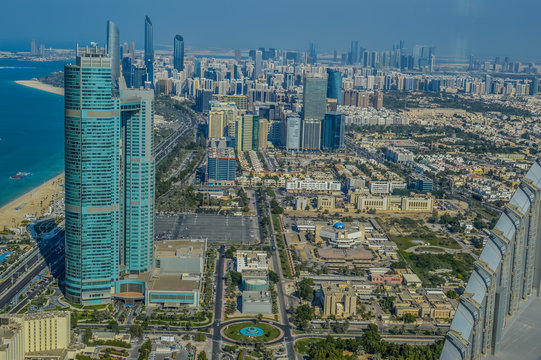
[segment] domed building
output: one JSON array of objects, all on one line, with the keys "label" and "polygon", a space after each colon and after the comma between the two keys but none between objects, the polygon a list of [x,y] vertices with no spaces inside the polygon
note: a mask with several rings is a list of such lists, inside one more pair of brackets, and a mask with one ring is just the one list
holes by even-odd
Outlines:
[{"label": "domed building", "polygon": [[363,237],[363,233],[357,224],[346,226],[343,222],[338,222],[333,225],[322,226],[316,229],[317,233],[316,235],[324,241],[330,246],[338,248],[349,248],[359,246]]}]

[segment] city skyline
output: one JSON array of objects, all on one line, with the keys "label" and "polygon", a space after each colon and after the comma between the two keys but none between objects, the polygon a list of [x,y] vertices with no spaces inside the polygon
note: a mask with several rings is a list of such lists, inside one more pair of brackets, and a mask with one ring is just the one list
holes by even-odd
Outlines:
[{"label": "city skyline", "polygon": [[[406,4],[393,0],[384,4],[344,1],[331,8],[321,11],[320,3],[305,9],[296,4],[290,11],[284,11],[280,4],[265,10],[271,19],[274,14],[283,16],[283,23],[260,22],[257,17],[247,16],[239,24],[227,22],[227,15],[233,12],[215,1],[209,6],[217,11],[202,11],[197,4],[183,4],[183,12],[203,13],[205,17],[187,16],[180,27],[174,17],[178,6],[172,2],[159,8],[140,2],[129,8],[112,5],[107,13],[91,11],[85,18],[72,23],[69,16],[63,16],[71,11],[70,4],[56,16],[48,17],[46,22],[55,24],[38,30],[45,19],[38,17],[29,19],[36,27],[29,26],[23,27],[9,19],[1,25],[17,30],[15,38],[12,32],[4,31],[10,38],[0,38],[4,49],[35,38],[49,46],[72,48],[75,42],[86,43],[98,40],[99,28],[108,20],[113,20],[121,30],[121,42],[134,40],[138,49],[143,48],[143,34],[140,27],[141,19],[148,14],[155,26],[155,49],[172,48],[171,38],[180,32],[187,40],[187,48],[249,49],[261,46],[280,47],[307,51],[310,42],[316,45],[320,53],[337,51],[349,51],[351,40],[359,40],[359,46],[379,50],[387,48],[401,40],[405,40],[405,46],[410,49],[416,44],[435,46],[439,56],[469,57],[470,53],[480,57],[503,56],[508,55],[524,61],[541,59],[541,51],[531,46],[526,35],[535,31],[535,20],[532,15],[541,5],[528,3],[523,0],[510,4],[500,1],[482,1],[474,3],[467,0],[458,1],[448,4],[434,4],[425,0],[412,1]],[[200,25],[200,21],[229,24],[218,33]],[[242,31],[244,27],[257,27],[257,37]],[[6,4],[8,12],[17,12],[20,4]],[[38,9],[44,5],[43,13],[54,4],[36,4],[36,14],[42,13]],[[532,11],[524,12],[521,5],[527,6]],[[64,30],[66,25],[71,28],[68,35]],[[324,21],[328,26],[316,26]],[[493,26],[503,22],[507,26]],[[238,6],[248,5],[241,1]],[[305,15],[299,17],[301,10]],[[276,32],[276,25],[280,31]]]}]

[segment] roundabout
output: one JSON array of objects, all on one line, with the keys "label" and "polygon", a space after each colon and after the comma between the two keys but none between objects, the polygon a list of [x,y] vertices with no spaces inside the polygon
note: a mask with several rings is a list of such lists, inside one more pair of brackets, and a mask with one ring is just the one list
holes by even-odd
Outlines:
[{"label": "roundabout", "polygon": [[222,328],[222,334],[224,339],[229,342],[237,344],[262,343],[269,343],[274,342],[283,337],[283,331],[279,328],[271,324],[264,322],[244,321],[233,322],[226,325]]}]

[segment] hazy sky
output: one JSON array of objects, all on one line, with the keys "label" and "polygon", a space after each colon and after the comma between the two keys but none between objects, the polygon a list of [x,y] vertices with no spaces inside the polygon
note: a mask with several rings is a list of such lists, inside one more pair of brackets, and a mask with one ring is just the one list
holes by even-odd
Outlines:
[{"label": "hazy sky", "polygon": [[155,47],[171,46],[175,34],[183,34],[187,48],[244,48],[270,47],[306,50],[310,41],[317,43],[321,51],[347,51],[351,39],[358,39],[360,46],[377,50],[387,49],[402,38],[409,49],[415,44],[433,45],[440,56],[467,56],[472,53],[478,56],[508,56],[523,60],[541,60],[539,16],[541,9],[541,1],[537,0],[269,0],[94,0],[90,1],[68,0],[6,0],[0,6],[3,16],[0,25],[0,50],[35,39],[45,42],[46,46],[71,47],[77,42],[85,44],[91,41],[105,42],[106,20],[112,19],[120,28],[121,41],[135,40],[137,48],[142,48],[144,15],[149,15],[154,25]]}]

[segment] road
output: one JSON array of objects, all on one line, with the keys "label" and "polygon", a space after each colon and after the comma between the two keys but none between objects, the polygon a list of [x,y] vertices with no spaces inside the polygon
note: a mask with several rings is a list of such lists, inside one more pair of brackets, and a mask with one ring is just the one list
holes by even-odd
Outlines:
[{"label": "road", "polygon": [[189,131],[193,130],[195,122],[192,117],[188,123],[183,123],[183,125],[172,134],[163,142],[157,146],[154,150],[155,156],[155,162],[158,163],[173,150],[183,136],[185,136]]},{"label": "road", "polygon": [[296,359],[297,357],[294,348],[294,339],[292,335],[291,328],[289,321],[285,302],[285,298],[283,288],[283,275],[279,258],[278,249],[276,242],[276,238],[272,221],[272,218],[269,207],[265,206],[267,213],[267,215],[271,223],[270,226],[270,237],[271,247],[273,250],[272,255],[274,272],[279,275],[279,280],[277,284],[277,297],[279,302],[281,321],[284,326],[282,330],[284,331],[284,340],[286,345],[287,355],[288,359]]},{"label": "road", "polygon": [[212,325],[213,332],[212,337],[212,355],[211,359],[216,360],[220,359],[222,338],[221,333],[221,324],[223,307],[224,269],[224,253],[225,249],[222,245],[218,251],[217,275],[215,279],[216,288],[215,295],[214,322]]},{"label": "road", "polygon": [[[46,269],[48,265],[54,263],[55,261],[60,262],[63,255],[59,257],[59,254],[53,251],[60,243],[64,241],[64,231],[60,231],[57,235],[47,240],[41,240],[47,242],[39,245],[43,248],[41,248],[39,253],[33,256],[37,259],[32,262],[28,262],[28,270],[22,271],[24,268],[12,274],[12,276],[2,283],[4,292],[0,296],[0,309],[8,305],[13,299],[31,280],[45,269]],[[9,287],[12,282],[15,284],[13,286]],[[45,257],[41,255],[45,253]]]}]

